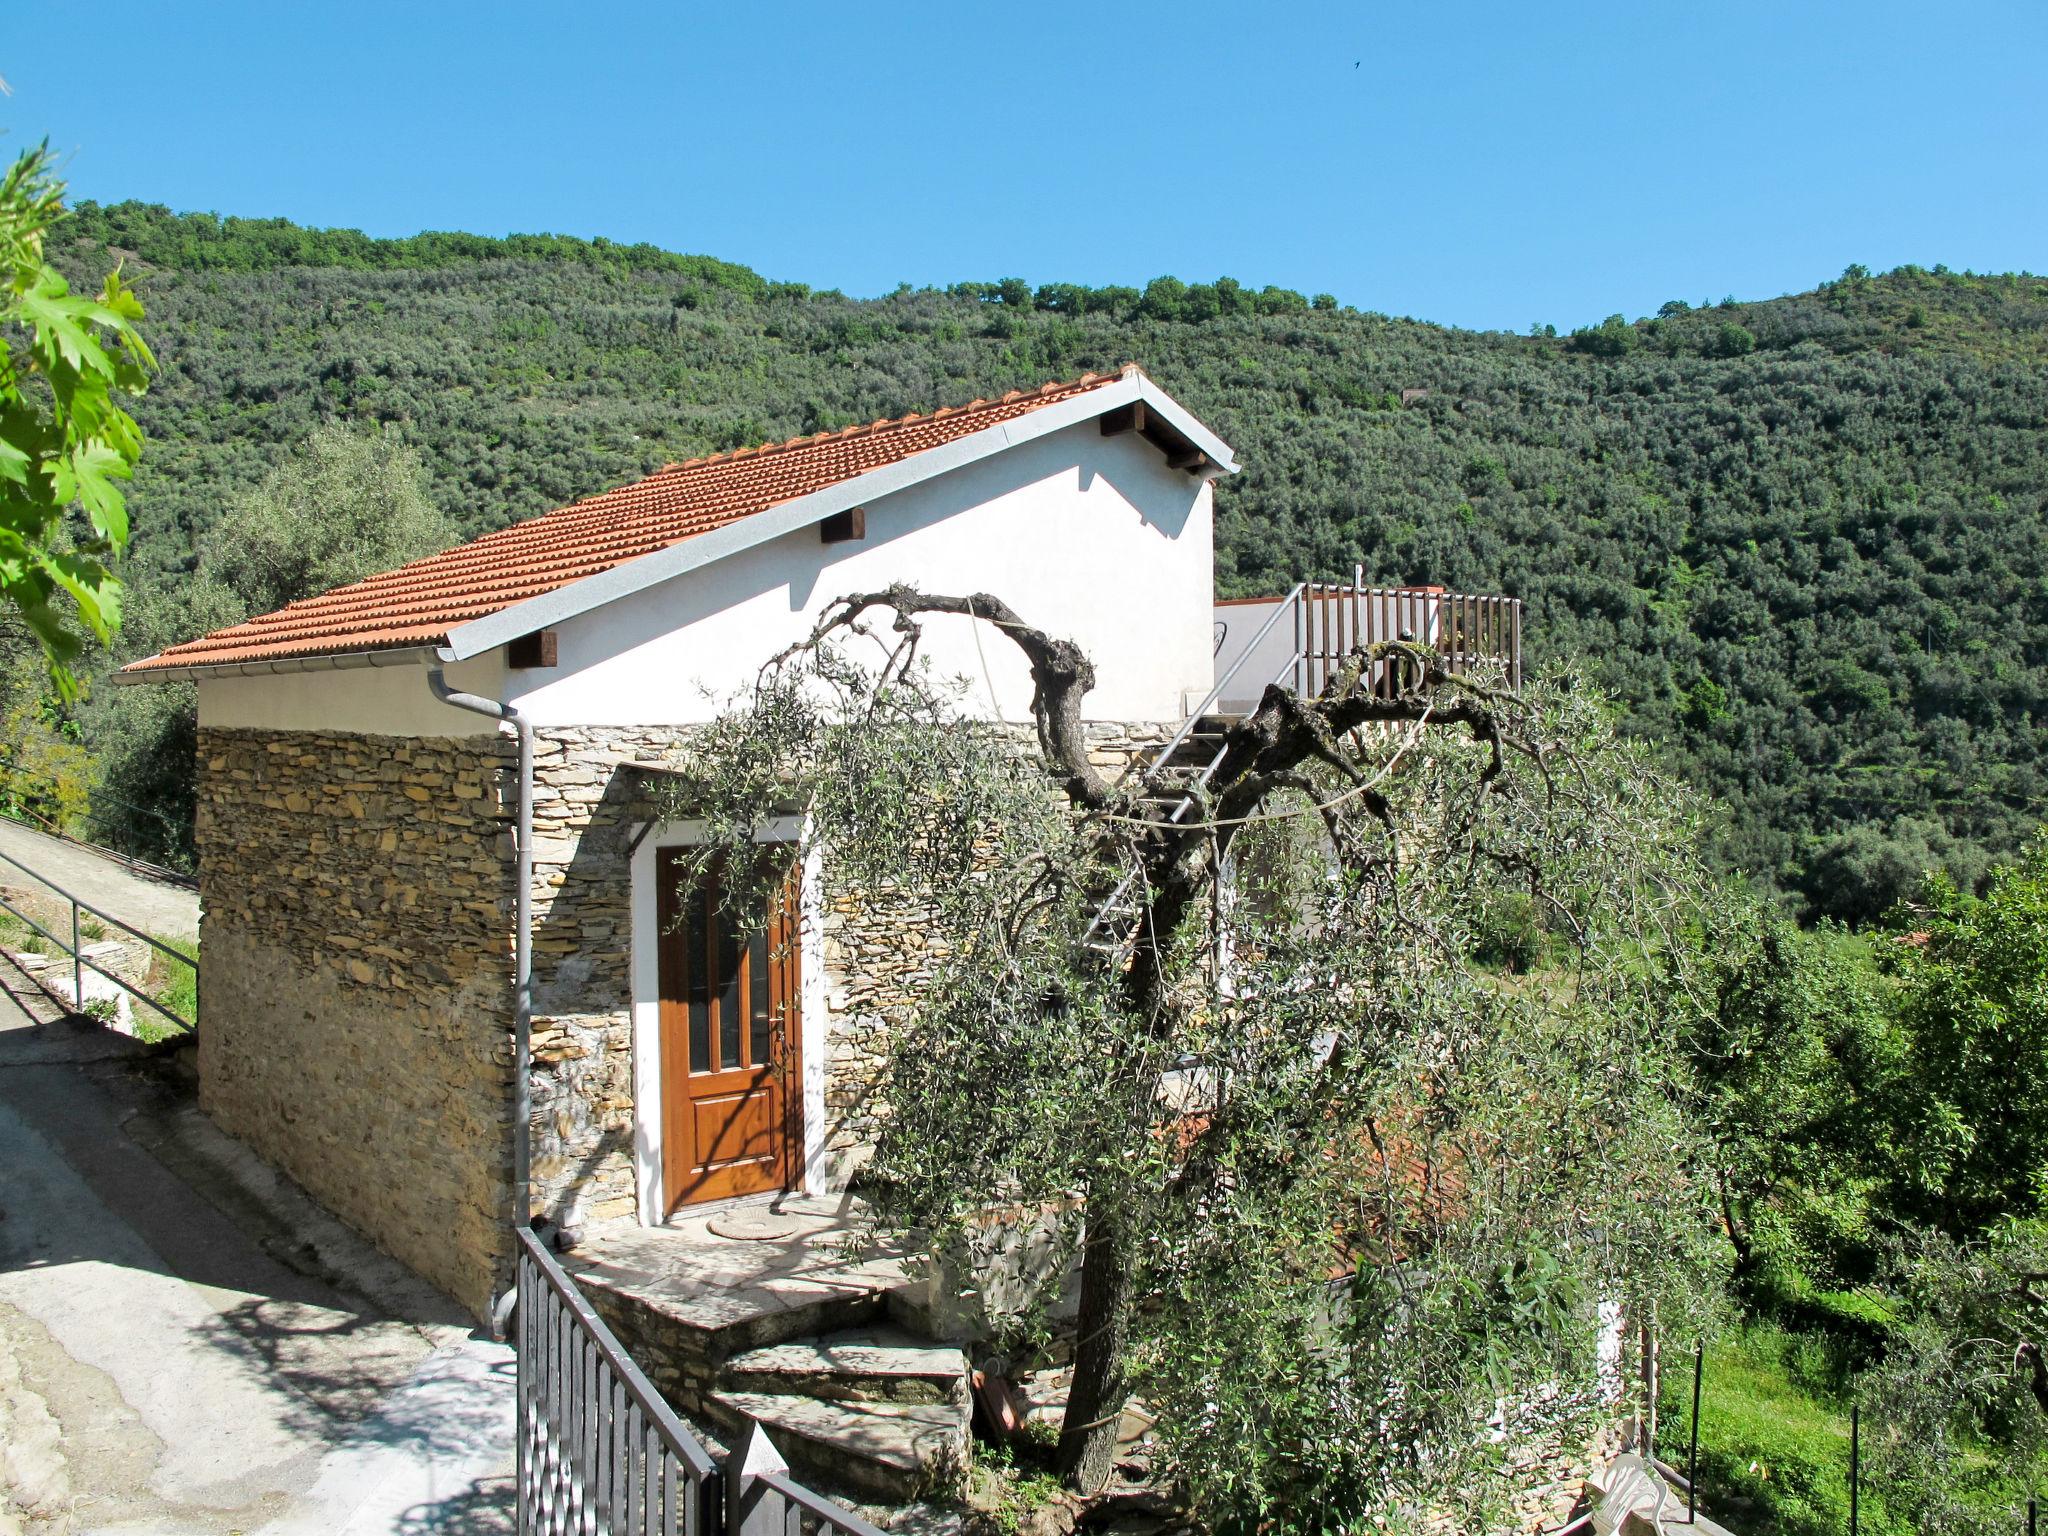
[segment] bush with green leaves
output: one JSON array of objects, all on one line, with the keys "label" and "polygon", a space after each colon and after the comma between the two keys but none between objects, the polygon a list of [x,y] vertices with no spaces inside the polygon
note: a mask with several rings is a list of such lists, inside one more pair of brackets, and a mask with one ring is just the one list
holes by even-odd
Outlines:
[{"label": "bush with green leaves", "polygon": [[1815,1295],[1867,1279],[1886,1222],[1895,1180],[1916,1156],[1907,1132],[1915,1098],[1908,1040],[1892,1017],[1889,995],[1860,938],[1828,925],[1808,934],[1753,901],[1731,897],[1702,934],[1710,989],[1701,1027],[1689,1042],[1702,1122],[1712,1140],[1711,1175],[1723,1229],[1733,1251],[1733,1282],[1750,1302],[1781,1310],[1810,1304]]},{"label": "bush with green leaves", "polygon": [[1992,871],[1983,896],[1973,896],[1939,873],[1897,920],[1907,927],[1880,951],[1896,982],[1898,1025],[1911,1043],[1909,1069],[1917,1097],[1911,1137],[1912,1161],[1898,1173],[1898,1203],[1921,1221],[1961,1237],[2048,1209],[2048,829],[2036,834],[2017,860]]},{"label": "bush with green leaves", "polygon": [[2008,1221],[1975,1238],[1962,1241],[1930,1228],[1909,1232],[1897,1239],[1886,1289],[1896,1317],[1887,1354],[1857,1382],[1869,1447],[1867,1465],[1887,1504],[1923,1536],[1955,1536],[1996,1528],[2019,1529],[2025,1498],[2048,1478],[2048,1252],[2048,1230],[2039,1221]]}]

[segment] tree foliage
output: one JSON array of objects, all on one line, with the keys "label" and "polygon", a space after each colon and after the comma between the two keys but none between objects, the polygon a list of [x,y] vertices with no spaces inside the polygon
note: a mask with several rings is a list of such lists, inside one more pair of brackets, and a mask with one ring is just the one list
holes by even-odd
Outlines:
[{"label": "tree foliage", "polygon": [[[1197,810],[1162,820],[1146,775],[1104,777],[1080,721],[1093,663],[986,594],[958,598],[895,589],[845,598],[691,747],[664,810],[706,826],[697,868],[745,869],[768,821],[798,810],[833,879],[869,893],[907,892],[938,967],[888,1041],[884,1120],[865,1184],[884,1217],[947,1252],[986,1246],[991,1223],[1050,1229],[1053,1253],[1080,1256],[1080,1313],[1061,1459],[1076,1488],[1099,1484],[1127,1389],[1146,1397],[1196,1503],[1215,1521],[1335,1523],[1406,1500],[1469,1505],[1491,1485],[1483,1424],[1504,1392],[1536,1402],[1539,1382],[1591,1388],[1598,1300],[1663,1298],[1675,1317],[1694,1303],[1705,1259],[1677,1039],[1690,1032],[1698,984],[1687,934],[1707,885],[1689,850],[1696,829],[1690,800],[1570,681],[1516,699],[1403,652],[1419,681],[1392,698],[1369,681],[1390,654],[1363,654],[1313,702],[1275,690],[1232,731]],[[965,714],[961,696],[915,660],[931,615],[971,615],[1025,650],[1036,687],[1036,742]],[[1484,908],[1501,893],[1537,900],[1556,939],[1540,985],[1476,962]],[[1131,917],[1101,927],[1119,891]],[[1064,1263],[1039,1274],[1056,1291]]]},{"label": "tree foliage", "polygon": [[2033,1217],[2048,1211],[2048,832],[2036,835],[2016,861],[1995,870],[1982,898],[1971,896],[1941,874],[1931,878],[1904,918],[1915,925],[1884,952],[1898,984],[1897,1013],[1911,1044],[1911,1078],[1920,1097],[1913,1138],[1914,1175],[1901,1200],[1916,1216],[1959,1234],[1973,1234],[2010,1217]]},{"label": "tree foliage", "polygon": [[2021,1523],[2019,1505],[2048,1471],[2048,1259],[2048,1231],[2038,1222],[2005,1222],[1978,1238],[1959,1239],[1939,1230],[1915,1228],[1895,1240],[1888,1291],[1893,1311],[1886,1352],[1857,1382],[1870,1433],[1870,1473],[1883,1491],[1886,1505],[1924,1536],[1956,1536]]},{"label": "tree foliage", "polygon": [[316,428],[302,447],[252,491],[233,500],[199,542],[195,576],[201,588],[192,598],[193,616],[205,625],[227,624],[357,580],[458,542],[453,526],[426,493],[418,454],[393,434],[361,434],[334,422]]},{"label": "tree foliage", "polygon": [[1946,1533],[2002,1524],[2048,1468],[2048,1189],[2040,1172],[2048,1135],[2040,1104],[2048,1054],[2048,834],[2041,834],[2011,863],[1992,870],[1979,897],[1938,873],[1879,930],[1858,938],[1827,928],[1808,934],[1741,908],[1709,938],[1715,1004],[1695,1045],[1695,1074],[1738,1291],[1751,1307],[1800,1332],[1806,1355],[1831,1361],[1820,1390],[1861,1400],[1870,1474],[1896,1524],[1876,1528]]},{"label": "tree foliage", "polygon": [[60,697],[69,701],[77,692],[70,666],[84,646],[79,626],[103,643],[120,624],[119,584],[110,566],[129,542],[129,520],[120,482],[130,478],[142,448],[142,433],[119,400],[141,394],[156,364],[135,326],[144,311],[118,269],[106,276],[97,298],[73,293],[65,277],[44,258],[45,242],[62,214],[63,186],[52,175],[46,146],[21,155],[0,181],[0,590],[38,642]]},{"label": "tree foliage", "polygon": [[1889,1236],[1897,1182],[1914,1164],[1914,1147],[1899,1136],[1911,1118],[1908,1038],[1890,1013],[1888,994],[1859,941],[1830,925],[1810,934],[1738,897],[1704,933],[1711,1003],[1691,1044],[1701,1123],[1714,1148],[1711,1173],[1724,1230],[1734,1254],[1732,1280],[1749,1301],[1769,1307],[1795,1305],[1813,1293],[1869,1280],[1876,1251]]}]

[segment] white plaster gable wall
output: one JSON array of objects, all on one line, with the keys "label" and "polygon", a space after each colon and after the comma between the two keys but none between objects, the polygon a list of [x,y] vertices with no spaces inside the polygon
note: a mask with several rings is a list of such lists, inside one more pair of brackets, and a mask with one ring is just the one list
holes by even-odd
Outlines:
[{"label": "white plaster gable wall", "polygon": [[[1079,643],[1095,663],[1099,681],[1084,705],[1087,719],[1111,722],[1176,721],[1212,685],[1213,497],[1209,484],[1167,466],[1162,452],[1130,433],[1105,439],[1092,419],[868,504],[864,540],[826,545],[813,525],[570,620],[559,628],[556,668],[508,672],[499,651],[445,668],[451,687],[511,702],[540,726],[694,724],[714,718],[721,702],[752,681],[764,660],[804,634],[825,605],[845,593],[907,582],[936,593],[988,592],[1004,599],[1031,624]],[[197,685],[202,727],[421,736],[480,736],[498,728],[482,717],[441,704],[427,690],[425,653],[416,663],[207,678]],[[1023,659],[1001,637],[965,619],[928,620],[925,651],[943,675],[970,677],[974,712],[1028,721],[1031,688]]]},{"label": "white plaster gable wall", "polygon": [[[390,736],[453,737],[490,734],[500,728],[485,717],[445,705],[433,697],[428,686],[428,662],[424,659],[396,665],[206,678],[196,685],[201,728],[288,731],[328,731]],[[444,672],[451,688],[490,697],[501,696],[506,673],[499,653],[448,666]]]},{"label": "white plaster gable wall", "polygon": [[[1084,705],[1087,718],[1104,722],[1178,719],[1212,685],[1212,493],[1209,484],[1167,466],[1159,450],[1128,433],[1106,439],[1093,419],[868,504],[864,540],[826,545],[810,526],[560,625],[556,668],[506,673],[504,697],[540,726],[690,724],[714,718],[722,701],[752,682],[763,661],[807,632],[819,612],[842,594],[906,582],[935,593],[988,592],[1005,600],[1029,623],[1078,643],[1095,663],[1099,681]],[[924,651],[943,675],[972,678],[971,707],[988,715],[991,687],[1002,719],[1028,720],[1031,691],[1026,666],[1010,643],[965,619],[935,618],[928,623]]]}]

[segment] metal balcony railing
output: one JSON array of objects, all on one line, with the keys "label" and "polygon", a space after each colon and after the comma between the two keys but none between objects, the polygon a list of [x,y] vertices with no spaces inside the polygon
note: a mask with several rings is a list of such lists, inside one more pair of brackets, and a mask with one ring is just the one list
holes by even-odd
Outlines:
[{"label": "metal balcony railing", "polygon": [[[1420,643],[1436,649],[1451,670],[1467,674],[1494,671],[1511,691],[1521,687],[1521,600],[1508,597],[1452,593],[1441,587],[1365,587],[1360,569],[1353,584],[1301,583],[1280,599],[1231,605],[1243,632],[1231,634],[1232,621],[1219,620],[1215,647],[1217,682],[1163,747],[1150,755],[1147,801],[1162,820],[1176,824],[1189,816],[1223,760],[1221,739],[1194,739],[1206,720],[1251,713],[1269,686],[1284,683],[1305,699],[1317,696],[1359,650],[1387,640]],[[1098,905],[1081,942],[1105,953],[1121,953],[1135,924],[1138,872],[1133,868]],[[1374,663],[1370,685],[1390,697],[1411,684],[1401,674],[1410,663],[1394,657]]]},{"label": "metal balcony railing", "polygon": [[[1497,595],[1453,593],[1441,587],[1365,587],[1361,581],[1353,585],[1304,583],[1294,598],[1296,690],[1305,697],[1315,697],[1358,649],[1393,640],[1424,644],[1437,651],[1450,671],[1469,674],[1495,668],[1511,691],[1521,687],[1521,601]],[[1404,685],[1398,670],[1383,662],[1375,670],[1374,687],[1391,694]]]},{"label": "metal balcony railing", "polygon": [[[1457,593],[1438,586],[1368,587],[1360,570],[1352,583],[1303,582],[1283,597],[1218,603],[1215,646],[1217,688],[1197,713],[1241,714],[1251,712],[1268,683],[1283,682],[1305,697],[1317,695],[1357,648],[1404,640],[1436,647],[1452,671],[1490,674],[1513,691],[1522,684],[1521,601],[1505,596]],[[1392,691],[1403,683],[1384,663],[1376,668],[1375,684]]]}]

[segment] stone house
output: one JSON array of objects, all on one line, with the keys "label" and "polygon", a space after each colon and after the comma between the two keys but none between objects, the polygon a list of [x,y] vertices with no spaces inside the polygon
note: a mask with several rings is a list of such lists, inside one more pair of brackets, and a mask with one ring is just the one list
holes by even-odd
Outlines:
[{"label": "stone house", "polygon": [[[1101,677],[1087,704],[1104,753],[1126,755],[1176,729],[1215,680],[1211,483],[1237,467],[1225,444],[1136,368],[688,462],[444,552],[163,651],[125,668],[121,682],[196,682],[204,1018],[198,1063],[205,1110],[385,1249],[483,1315],[508,1273],[511,1219],[522,1204],[563,1224],[663,1222],[684,1205],[762,1190],[842,1188],[868,1140],[878,1041],[924,967],[914,910],[878,908],[836,882],[827,858],[790,871],[766,935],[748,941],[703,891],[686,903],[669,871],[694,829],[654,818],[647,790],[696,728],[839,595],[901,581],[939,592],[996,591],[1035,624],[1081,643]],[[942,673],[972,677],[991,717],[1029,721],[1029,677],[1010,647],[978,645],[967,621],[935,619],[925,648]]]}]

